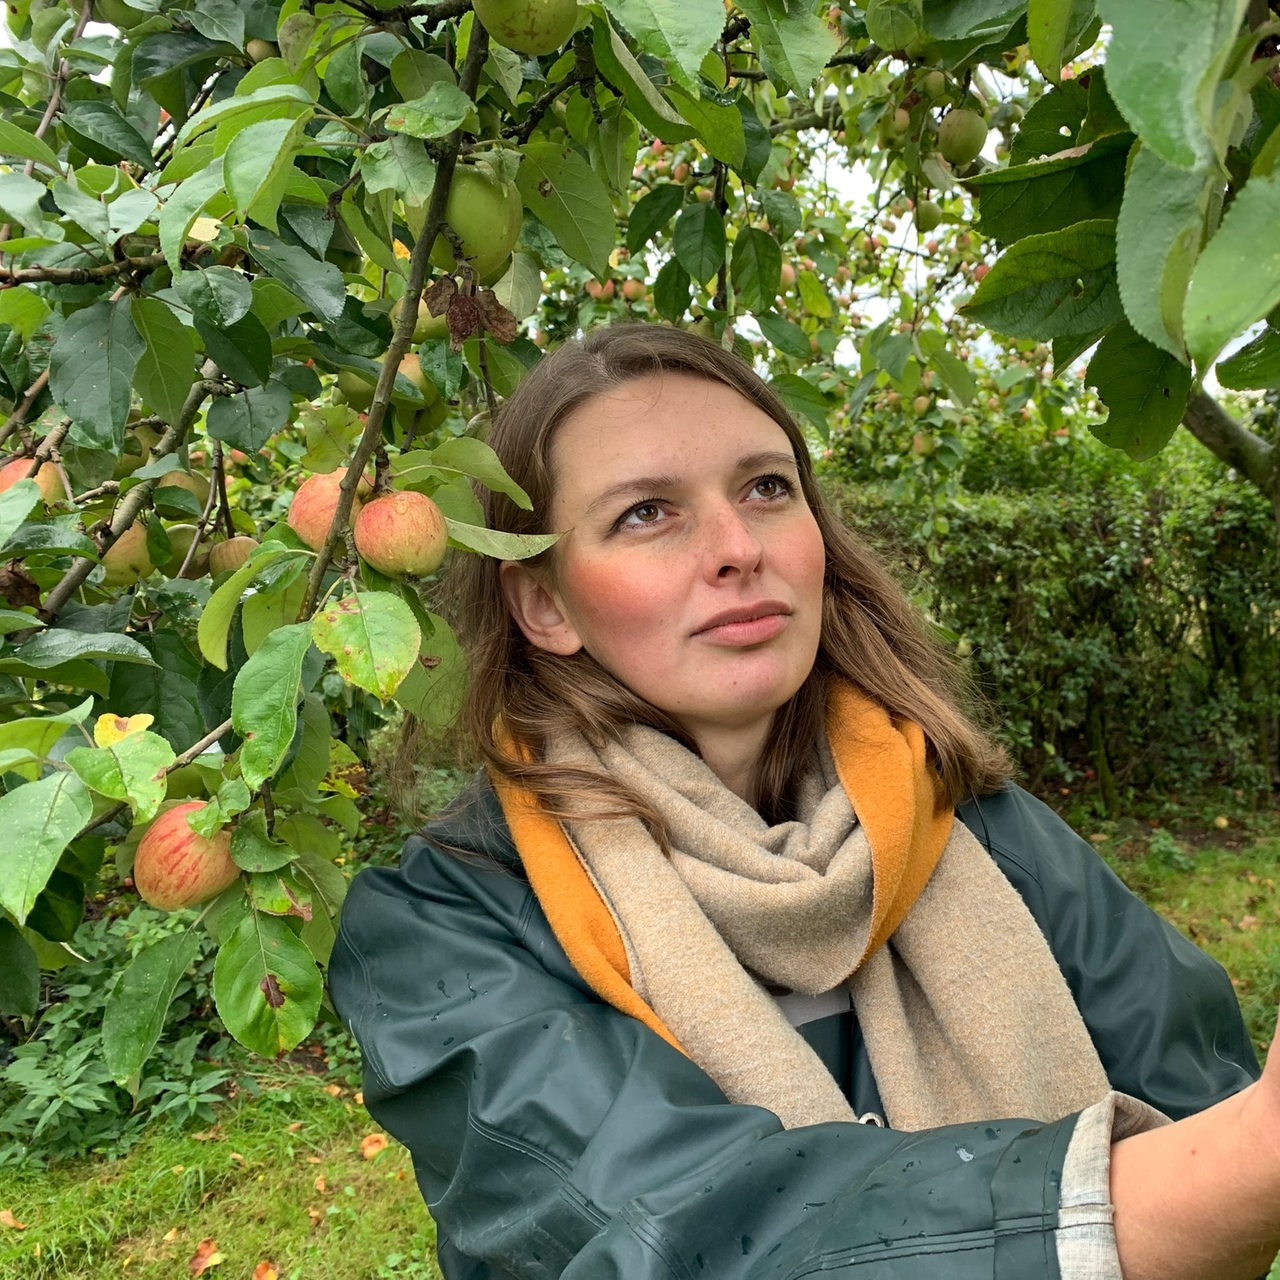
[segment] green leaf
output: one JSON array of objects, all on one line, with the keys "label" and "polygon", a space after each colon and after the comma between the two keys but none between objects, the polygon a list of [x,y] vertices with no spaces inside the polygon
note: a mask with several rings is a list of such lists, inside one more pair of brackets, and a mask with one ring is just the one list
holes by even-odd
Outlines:
[{"label": "green leaf", "polygon": [[746,139],[743,117],[735,104],[724,105],[700,99],[676,87],[670,91],[671,99],[686,120],[696,129],[700,140],[712,156],[736,169],[740,169],[746,160]]},{"label": "green leaf", "polygon": [[5,854],[0,860],[0,906],[22,924],[51,876],[64,850],[91,818],[93,806],[90,792],[73,773],[57,771],[37,781],[21,785],[0,797],[0,828],[5,834]]},{"label": "green leaf", "polygon": [[342,274],[335,265],[318,260],[302,249],[287,244],[271,233],[261,228],[251,228],[249,232],[249,249],[265,270],[308,306],[321,320],[334,321],[341,316],[346,295]]},{"label": "green leaf", "polygon": [[213,41],[220,41],[238,47],[245,45],[245,11],[232,0],[201,0],[189,12],[191,24],[200,34]]},{"label": "green leaf", "polygon": [[137,822],[150,821],[167,795],[166,771],[176,758],[173,749],[165,739],[147,730],[131,734],[114,744],[104,747],[79,747],[68,753],[66,762],[90,789],[112,799],[126,801],[133,810]]},{"label": "green leaf", "polygon": [[308,623],[296,623],[282,628],[268,637],[235,676],[232,698],[232,728],[245,740],[241,752],[241,772],[247,785],[255,790],[278,770],[293,739],[297,723],[297,704],[302,695],[300,684],[302,665],[311,643],[311,629]]},{"label": "green leaf", "polygon": [[392,106],[385,117],[386,127],[394,132],[407,134],[418,139],[432,139],[444,137],[462,126],[475,112],[475,103],[450,81],[440,80],[430,85],[422,96]]},{"label": "green leaf", "polygon": [[781,249],[776,239],[768,233],[757,228],[746,228],[740,232],[734,246],[731,272],[734,286],[738,293],[741,308],[752,312],[771,311],[779,290],[782,258]]},{"label": "green leaf", "polygon": [[[42,498],[40,488],[34,480],[23,479],[17,482],[0,494],[0,547],[7,545]],[[22,625],[30,625],[37,620],[33,617]]]},{"label": "green leaf", "polygon": [[287,105],[294,111],[309,118],[314,110],[314,99],[302,85],[284,81],[256,89],[246,94],[232,96],[202,109],[184,124],[176,137],[175,155],[197,138],[207,132],[233,122],[243,125],[263,117],[262,112],[278,112]]},{"label": "green leaf", "polygon": [[616,195],[628,190],[640,145],[639,126],[633,115],[626,111],[622,100],[616,100],[605,109],[599,122],[592,118],[589,129],[589,154],[593,165],[611,191]]},{"label": "green leaf", "polygon": [[111,103],[101,100],[68,102],[62,110],[62,125],[88,156],[103,164],[118,164],[122,158],[148,170],[155,168],[150,145],[130,122]]},{"label": "green leaf", "polygon": [[212,325],[197,317],[194,324],[207,353],[227,378],[246,386],[262,386],[269,377],[273,353],[271,339],[262,323],[251,311],[234,323],[225,327]]},{"label": "green leaf", "polygon": [[6,219],[17,223],[33,234],[38,234],[53,240],[60,240],[63,236],[62,229],[52,222],[47,220],[40,203],[47,191],[45,185],[21,173],[0,173],[0,212]]},{"label": "green leaf", "polygon": [[139,1073],[159,1038],[177,984],[194,962],[199,951],[200,935],[193,927],[164,938],[139,952],[124,971],[109,996],[103,1013],[102,1032],[104,1061],[113,1079],[122,1086]]},{"label": "green leaf", "polygon": [[1044,77],[1055,85],[1060,82],[1061,70],[1065,60],[1066,45],[1073,11],[1073,0],[1027,0],[1027,26],[1032,56]]},{"label": "green leaf", "polygon": [[245,597],[241,610],[241,622],[246,653],[254,653],[269,635],[280,627],[296,621],[305,598],[307,585],[306,569],[311,558],[298,556],[279,573],[270,575],[270,584],[261,584]]},{"label": "green leaf", "polygon": [[882,49],[889,51],[904,50],[921,36],[923,20],[921,0],[866,0],[864,19],[868,35],[872,41]]},{"label": "green leaf", "polygon": [[144,405],[167,422],[177,421],[195,378],[195,344],[191,331],[178,320],[168,306],[156,299],[140,295],[132,296],[132,321],[143,344],[134,374],[134,385]]},{"label": "green leaf", "polygon": [[38,669],[49,669],[75,659],[100,659],[154,666],[154,660],[145,648],[136,640],[124,634],[107,632],[102,633],[82,632],[61,627],[49,629],[35,636],[13,651],[13,657],[30,667]]},{"label": "green leaf", "polygon": [[253,553],[252,557],[221,584],[213,593],[203,610],[197,628],[197,638],[201,653],[209,663],[221,670],[227,670],[227,643],[236,608],[245,589],[261,571],[274,562],[292,553],[285,546],[267,545]]},{"label": "green leaf", "polygon": [[40,992],[40,964],[35,952],[19,928],[8,920],[0,919],[0,1014],[10,1017],[33,1018],[37,1012]]},{"label": "green leaf", "polygon": [[[88,699],[75,708],[66,712],[49,716],[30,716],[0,724],[0,753],[15,750],[27,752],[38,761],[43,761],[69,728],[83,723],[92,708],[92,699]],[[18,768],[23,776],[35,781],[41,771],[37,768]]]},{"label": "green leaf", "polygon": [[1079,224],[1062,232],[1025,237],[1003,253],[962,310],[973,319],[1005,335],[1045,340],[1062,335],[1077,333],[1115,323],[1122,314],[1114,277],[1115,227],[1110,221],[1098,220]]},{"label": "green leaf", "polygon": [[830,406],[826,398],[818,388],[800,376],[792,374],[783,374],[772,379],[770,385],[794,416],[808,418],[825,440],[829,433],[829,418]]},{"label": "green leaf", "polygon": [[685,188],[681,185],[668,183],[657,185],[644,195],[631,209],[628,216],[626,243],[630,253],[635,254],[647,244],[659,230],[665,226],[681,207],[685,194]]},{"label": "green leaf", "polygon": [[797,280],[797,287],[801,302],[807,313],[821,319],[828,319],[835,313],[830,297],[816,272],[806,269],[799,272]]},{"label": "green leaf", "polygon": [[1216,376],[1223,386],[1232,389],[1267,389],[1280,386],[1280,334],[1268,326],[1251,342],[1228,359],[1220,362],[1216,368]]},{"label": "green leaf", "polygon": [[636,59],[613,24],[603,17],[597,17],[593,24],[593,51],[599,70],[609,83],[621,90],[628,108],[645,130],[672,142],[687,140],[695,133],[669,103]]},{"label": "green leaf", "polygon": [[388,592],[361,592],[351,594],[319,611],[311,621],[311,634],[316,647],[333,657],[343,678],[384,701],[388,701],[417,658],[420,638],[418,625],[408,605],[398,596]]},{"label": "green leaf", "polygon": [[1231,339],[1268,314],[1280,301],[1280,255],[1259,249],[1272,243],[1280,214],[1280,172],[1253,178],[1236,195],[1214,235],[1204,247],[1191,279],[1184,310],[1187,347],[1201,368],[1207,368]]},{"label": "green leaf", "polygon": [[983,233],[1007,245],[1025,236],[1047,233],[1082,222],[1117,217],[1125,182],[1126,136],[1108,139],[1057,156],[986,173],[966,180],[965,185],[977,191],[979,206],[979,225]]},{"label": "green leaf", "polygon": [[654,305],[659,315],[671,323],[676,323],[683,315],[690,302],[690,275],[676,258],[667,261],[660,270],[655,280],[653,292]]},{"label": "green leaf", "polygon": [[249,312],[253,304],[254,296],[251,284],[242,274],[222,266],[213,266],[203,269],[185,270],[175,275],[174,284],[179,297],[191,310],[194,316],[214,326],[223,327],[233,325]]},{"label": "green leaf", "polygon": [[171,271],[177,278],[182,270],[182,251],[187,234],[210,200],[223,191],[223,160],[220,155],[207,167],[181,183],[163,204],[158,221],[158,232],[161,250]]},{"label": "green leaf", "polygon": [[676,259],[693,280],[704,284],[716,274],[725,259],[726,237],[723,214],[710,203],[695,202],[684,209],[676,220],[673,236],[673,246]]},{"label": "green leaf", "polygon": [[840,38],[826,24],[812,6],[781,0],[746,0],[739,6],[751,21],[751,34],[764,68],[775,83],[785,83],[803,95],[839,48]]},{"label": "green leaf", "polygon": [[393,473],[404,478],[407,485],[413,487],[413,464],[429,460],[431,468],[445,475],[454,474],[476,480],[492,491],[506,495],[519,507],[525,510],[532,510],[531,501],[525,492],[506,472],[491,447],[479,439],[464,436],[447,440],[428,453],[416,452],[399,456],[393,464]]},{"label": "green leaf", "polygon": [[1218,180],[1208,175],[1171,166],[1147,146],[1139,146],[1132,162],[1117,227],[1117,281],[1126,317],[1135,330],[1148,340],[1181,360],[1186,358],[1183,335],[1183,310],[1189,283],[1199,252],[1207,211]]},{"label": "green leaf", "polygon": [[614,246],[616,232],[613,208],[607,189],[585,158],[567,145],[535,140],[526,145],[524,158],[517,175],[517,185],[526,206],[550,230],[565,253],[601,277],[607,272],[609,256]]},{"label": "green leaf", "polygon": [[1163,0],[1099,0],[1099,14],[1112,27],[1106,60],[1108,89],[1118,108],[1143,140],[1169,164],[1184,168],[1204,168],[1215,160],[1210,135],[1219,76],[1239,32],[1249,0],[1182,0],[1174,6]]},{"label": "green leaf", "polygon": [[256,873],[273,871],[285,866],[298,855],[289,845],[273,839],[267,829],[266,816],[262,810],[255,809],[241,815],[233,830],[230,845],[230,854],[235,864],[243,870]]},{"label": "green leaf", "polygon": [[249,454],[256,454],[274,434],[288,423],[293,398],[288,388],[272,379],[265,386],[248,388],[239,394],[215,400],[207,413],[207,428],[209,435]]},{"label": "green leaf", "polygon": [[781,352],[802,359],[809,359],[812,353],[808,336],[800,326],[775,312],[770,312],[756,315],[756,320],[765,338]]},{"label": "green leaf", "polygon": [[442,730],[454,723],[466,681],[466,659],[448,623],[436,614],[423,611],[422,637],[419,658],[395,693],[395,702],[430,727]]},{"label": "green leaf", "polygon": [[796,198],[788,192],[777,190],[764,190],[759,193],[762,208],[768,221],[770,231],[780,242],[789,239],[802,225],[802,216]]},{"label": "green leaf", "polygon": [[1192,370],[1121,323],[1104,338],[1090,362],[1086,382],[1095,387],[1109,411],[1108,419],[1089,428],[1105,445],[1120,449],[1139,461],[1154,456],[1168,442],[1184,415],[1191,386]]},{"label": "green leaf", "polygon": [[320,1006],[323,983],[313,955],[284,918],[257,912],[248,915],[221,944],[215,964],[213,988],[218,1013],[235,1039],[253,1052],[272,1058],[297,1046],[313,1028]]},{"label": "green leaf", "polygon": [[55,399],[88,436],[87,443],[118,453],[129,409],[132,380],[145,345],[132,320],[128,300],[113,303],[103,299],[70,315],[50,354],[50,389]]},{"label": "green leaf", "polygon": [[408,204],[424,205],[428,202],[435,182],[436,166],[419,141],[406,134],[396,134],[392,138],[369,145],[360,160],[360,169],[366,192],[370,195],[389,190]]},{"label": "green leaf", "polygon": [[56,174],[62,173],[62,167],[55,152],[41,139],[36,137],[13,121],[0,117],[0,155],[33,160]]},{"label": "green leaf", "polygon": [[605,6],[609,13],[635,40],[642,49],[667,64],[672,78],[691,92],[696,92],[700,66],[705,55],[721,34],[725,19],[722,0],[606,0]]},{"label": "green leaf", "polygon": [[140,638],[156,662],[156,667],[142,667],[135,664],[117,664],[112,668],[107,706],[126,710],[130,714],[150,713],[156,718],[152,730],[163,736],[176,751],[184,751],[204,735],[207,727],[200,713],[196,683],[201,668],[198,660],[180,635],[171,630],[161,629]]},{"label": "green leaf", "polygon": [[560,534],[521,535],[502,532],[450,520],[448,521],[450,542],[456,546],[500,559],[522,560],[539,554],[555,544]]},{"label": "green leaf", "polygon": [[292,165],[300,144],[305,138],[305,117],[297,120],[266,120],[253,123],[239,131],[225,152],[223,172],[226,190],[237,213],[244,217],[252,212],[253,218],[274,230],[276,223],[276,212],[284,195]]},{"label": "green leaf", "polygon": [[967,364],[946,350],[937,350],[928,355],[928,363],[937,372],[951,399],[961,406],[966,406],[972,402],[977,393],[977,384]]},{"label": "green leaf", "polygon": [[327,964],[335,937],[339,910],[347,889],[347,882],[341,870],[330,861],[309,852],[303,852],[292,866],[291,872],[299,884],[309,892],[312,906],[312,919],[303,925],[302,938],[320,964]]}]

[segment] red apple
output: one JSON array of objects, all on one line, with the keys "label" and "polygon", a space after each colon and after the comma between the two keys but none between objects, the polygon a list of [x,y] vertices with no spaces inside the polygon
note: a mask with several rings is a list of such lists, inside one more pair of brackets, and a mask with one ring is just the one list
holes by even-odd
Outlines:
[{"label": "red apple", "polygon": [[[339,499],[339,488],[347,472],[343,467],[331,472],[313,474],[305,479],[295,492],[287,517],[287,523],[308,547],[316,551],[323,545],[333,520]],[[353,524],[360,508],[362,490],[368,492],[363,480],[352,505],[351,517]]]},{"label": "red apple", "polygon": [[443,560],[447,544],[448,530],[444,516],[432,500],[419,492],[406,490],[389,492],[363,505],[354,525],[354,537],[358,552],[374,569],[389,576],[424,576],[435,571]]},{"label": "red apple", "polygon": [[205,801],[190,801],[166,810],[152,822],[138,845],[133,868],[134,883],[142,899],[157,909],[174,910],[206,901],[230,886],[240,874],[230,855],[231,830],[223,828],[208,840],[192,830],[187,821],[189,815],[205,807]]},{"label": "red apple", "polygon": [[[54,502],[65,496],[57,468],[54,464],[45,461],[40,467],[34,478],[40,490],[43,499],[46,504]],[[21,455],[4,464],[0,469],[0,492],[4,491],[30,475],[33,459]]]}]

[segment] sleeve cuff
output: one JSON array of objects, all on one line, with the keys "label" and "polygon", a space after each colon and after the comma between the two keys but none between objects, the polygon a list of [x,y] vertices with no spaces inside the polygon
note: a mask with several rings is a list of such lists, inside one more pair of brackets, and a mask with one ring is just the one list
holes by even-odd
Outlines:
[{"label": "sleeve cuff", "polygon": [[1169,1118],[1151,1106],[1129,1096],[1115,1092],[1081,1112],[1069,1144],[1063,1168],[1055,1242],[1062,1280],[1123,1280],[1116,1245],[1109,1185],[1111,1144],[1125,1137],[1169,1123]]}]

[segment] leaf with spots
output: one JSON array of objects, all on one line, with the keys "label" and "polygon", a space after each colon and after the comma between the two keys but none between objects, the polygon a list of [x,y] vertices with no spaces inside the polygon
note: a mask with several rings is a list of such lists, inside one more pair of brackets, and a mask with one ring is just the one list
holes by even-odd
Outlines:
[{"label": "leaf with spots", "polygon": [[309,949],[285,918],[254,911],[246,916],[220,946],[214,970],[214,995],[218,1012],[232,1035],[251,1051],[272,1058],[295,1047],[310,1032],[318,1015],[322,991],[321,974]]},{"label": "leaf with spots", "polygon": [[364,592],[352,594],[320,611],[311,622],[311,636],[318,648],[334,657],[342,678],[386,701],[393,695],[417,658],[420,641],[419,627],[411,609],[400,597],[389,592]]}]

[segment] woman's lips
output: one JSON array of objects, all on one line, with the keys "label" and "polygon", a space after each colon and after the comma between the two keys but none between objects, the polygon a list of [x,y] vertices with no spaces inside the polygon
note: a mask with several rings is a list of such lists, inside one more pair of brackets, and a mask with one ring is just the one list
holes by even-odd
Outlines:
[{"label": "woman's lips", "polygon": [[761,643],[771,639],[786,628],[789,618],[789,613],[784,606],[770,604],[751,609],[732,611],[721,614],[697,631],[694,635],[719,643],[744,646]]}]

